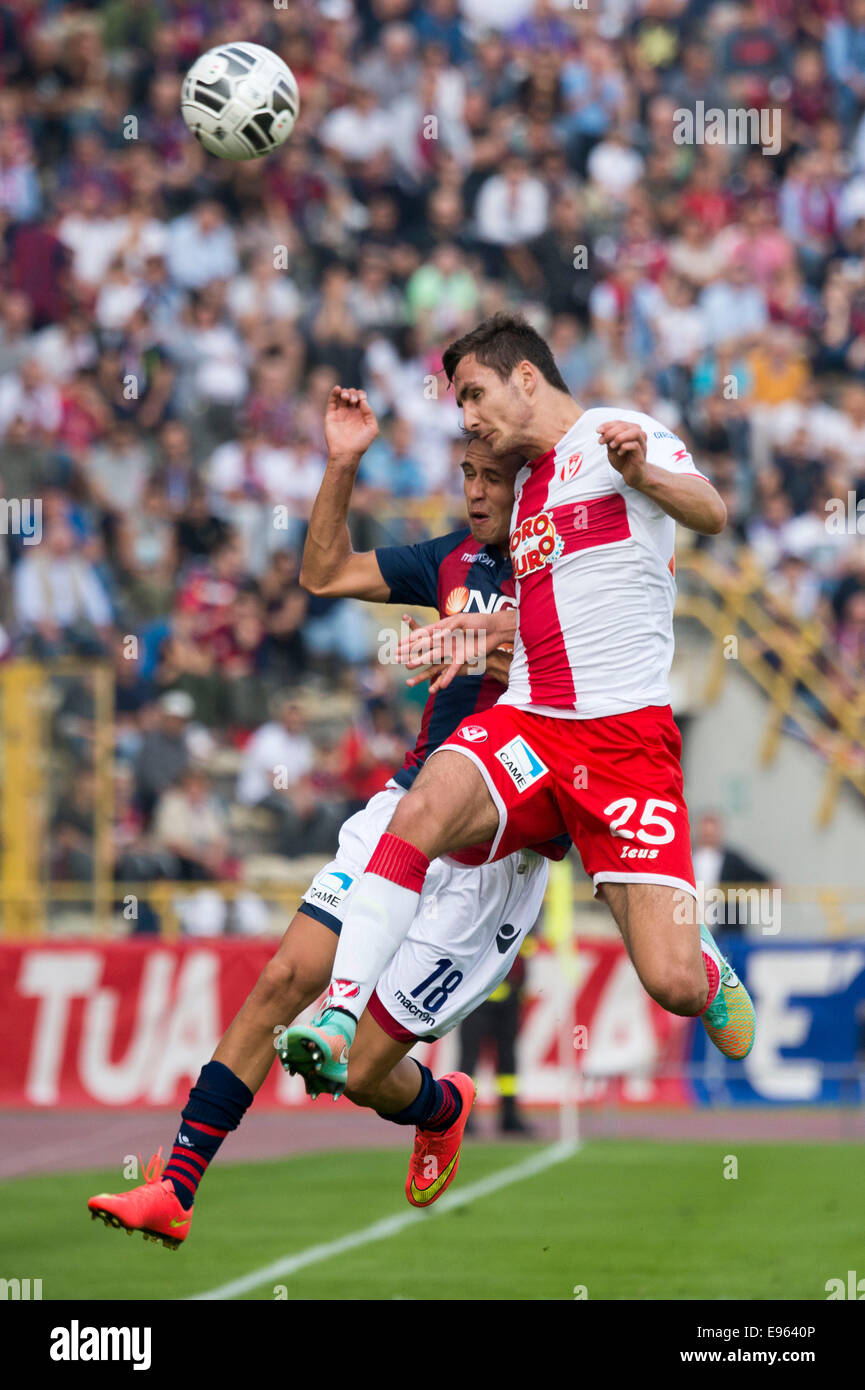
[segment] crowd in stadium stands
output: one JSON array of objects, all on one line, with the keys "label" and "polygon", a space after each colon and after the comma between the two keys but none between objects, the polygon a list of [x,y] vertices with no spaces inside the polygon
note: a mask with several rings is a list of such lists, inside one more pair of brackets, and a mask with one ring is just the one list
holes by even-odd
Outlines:
[{"label": "crowd in stadium stands", "polygon": [[[281,854],[330,849],[340,818],[385,781],[417,719],[417,703],[397,698],[398,680],[376,663],[376,619],[354,604],[308,596],[297,583],[305,520],[324,470],[323,409],[333,382],[364,385],[383,426],[356,488],[355,544],[364,548],[428,535],[415,502],[438,497],[445,525],[460,521],[459,417],[439,371],[442,345],[490,311],[518,305],[549,338],[568,385],[582,404],[615,403],[647,410],[684,437],[727,501],[730,526],[707,544],[723,564],[745,543],[765,570],[767,592],[800,617],[824,621],[852,689],[865,675],[865,533],[827,526],[827,500],[865,500],[865,0],[612,0],[584,5],[549,0],[119,0],[88,4],[14,0],[0,4],[0,481],[4,497],[42,499],[42,543],[0,536],[1,655],[106,657],[116,668],[117,690],[117,870],[215,879],[235,871],[224,806],[209,777],[218,751],[240,751],[235,803],[272,814]],[[206,156],[178,114],[181,74],[203,49],[239,37],[277,49],[297,74],[302,117],[286,147],[262,163],[234,164]],[[55,806],[57,875],[88,876],[93,784],[82,772]],[[689,144],[674,137],[682,113],[757,107],[775,115],[769,141]],[[338,688],[355,693],[356,725],[307,731],[304,697]],[[92,742],[86,698],[70,685],[57,719],[68,749],[80,760]]]}]

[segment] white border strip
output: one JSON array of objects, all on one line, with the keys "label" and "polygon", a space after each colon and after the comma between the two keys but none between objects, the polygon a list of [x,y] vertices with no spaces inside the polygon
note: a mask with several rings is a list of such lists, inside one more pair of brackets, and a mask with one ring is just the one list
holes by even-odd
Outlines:
[{"label": "white border strip", "polygon": [[[489,864],[493,862],[507,824],[508,812],[506,805],[487,768],[476,752],[471,748],[452,742],[448,742],[438,746],[428,757],[427,761],[439,751],[452,751],[469,758],[479,770],[499,816],[499,825],[487,859],[484,863]],[[463,849],[475,848],[477,846],[457,846],[457,852]]]},{"label": "white border strip", "polygon": [[603,871],[594,875],[593,880],[595,887],[605,882],[632,884],[659,884],[678,888],[688,893],[696,899],[698,895],[695,886],[687,881],[670,876],[637,870],[633,872],[609,872]]},{"label": "white border strip", "polygon": [[553,1144],[522,1163],[514,1165],[455,1192],[448,1192],[427,1211],[412,1210],[379,1221],[363,1229],[336,1240],[316,1245],[294,1255],[283,1257],[227,1283],[192,1297],[191,1301],[227,1300],[237,1298],[264,1284],[284,1279],[307,1267],[363,1246],[390,1238],[408,1227],[454,1210],[513,1184],[533,1177],[568,1159],[578,1152],[580,1145],[571,1142]]}]

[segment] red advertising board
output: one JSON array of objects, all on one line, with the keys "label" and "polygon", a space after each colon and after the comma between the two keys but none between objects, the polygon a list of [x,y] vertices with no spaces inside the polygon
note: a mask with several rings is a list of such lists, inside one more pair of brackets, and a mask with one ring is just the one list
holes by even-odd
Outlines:
[{"label": "red advertising board", "polygon": [[[137,938],[112,943],[89,940],[0,944],[0,998],[4,1035],[0,1058],[0,1107],[181,1107],[191,1085],[274,949],[273,940],[192,940],[175,944]],[[644,993],[620,944],[610,939],[582,940],[576,953],[565,960],[542,945],[530,959],[519,1052],[523,1099],[528,1103],[558,1103],[565,1083],[575,1086],[582,1101],[685,1104],[690,1097],[675,1072],[688,1053],[692,1022],[670,1016]],[[301,1082],[274,1066],[257,1101],[258,1109],[308,1104]],[[455,1065],[456,1042],[453,1035],[429,1047],[421,1044],[420,1057],[439,1071]],[[291,1020],[275,1018],[274,1028]]]}]

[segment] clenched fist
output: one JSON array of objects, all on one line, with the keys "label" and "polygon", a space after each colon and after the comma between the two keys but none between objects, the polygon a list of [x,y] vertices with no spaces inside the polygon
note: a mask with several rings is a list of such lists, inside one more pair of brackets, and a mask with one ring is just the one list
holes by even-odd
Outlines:
[{"label": "clenched fist", "polygon": [[605,422],[597,429],[601,444],[606,447],[609,462],[621,475],[629,486],[640,489],[648,479],[647,446],[647,437],[644,430],[636,423],[614,420]]}]

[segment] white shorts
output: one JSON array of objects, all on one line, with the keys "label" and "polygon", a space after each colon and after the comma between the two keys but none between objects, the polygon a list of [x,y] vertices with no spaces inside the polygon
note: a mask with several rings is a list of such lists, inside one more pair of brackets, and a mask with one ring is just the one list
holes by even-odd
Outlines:
[{"label": "white shorts", "polygon": [[[433,1040],[448,1032],[486,1000],[508,974],[521,945],[539,917],[547,881],[548,860],[528,849],[480,867],[465,867],[449,859],[434,859],[427,873],[418,911],[406,937],[380,978],[367,1008],[388,1035],[399,1041]],[[339,934],[357,880],[364,872],[375,847],[388,825],[405,790],[393,782],[341,826],[337,856],[316,876],[303,898],[301,909]]]}]

